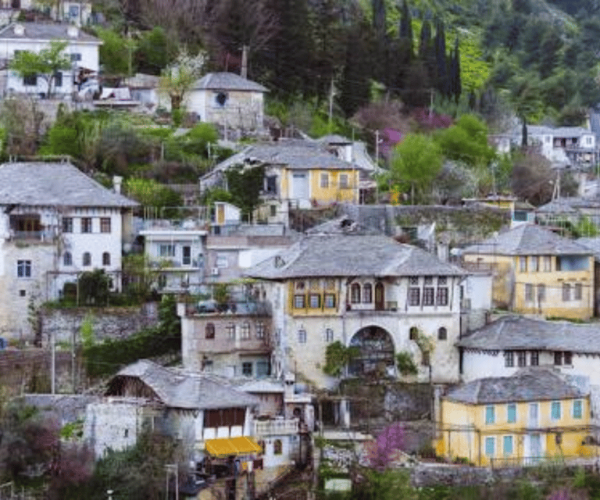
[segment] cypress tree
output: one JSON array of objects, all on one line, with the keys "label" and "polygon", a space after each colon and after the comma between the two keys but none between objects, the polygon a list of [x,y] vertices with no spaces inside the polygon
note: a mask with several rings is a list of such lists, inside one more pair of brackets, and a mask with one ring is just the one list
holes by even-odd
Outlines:
[{"label": "cypress tree", "polygon": [[449,96],[450,92],[449,88],[448,69],[448,60],[446,52],[445,32],[443,22],[439,19],[436,24],[436,33],[434,46],[436,66],[435,81],[437,90],[444,96]]},{"label": "cypress tree", "polygon": [[460,51],[458,38],[456,38],[455,43],[454,51],[451,57],[451,68],[450,73],[451,89],[451,93],[454,97],[456,103],[458,103],[462,92],[462,84],[460,70],[461,72],[460,63]]}]

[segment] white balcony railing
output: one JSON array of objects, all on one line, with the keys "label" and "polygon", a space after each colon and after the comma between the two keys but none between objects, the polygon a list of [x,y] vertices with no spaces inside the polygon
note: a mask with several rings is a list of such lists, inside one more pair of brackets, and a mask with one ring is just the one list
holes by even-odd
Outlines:
[{"label": "white balcony railing", "polygon": [[259,436],[280,435],[297,434],[299,431],[299,419],[275,419],[277,420],[261,421],[254,421],[254,435]]}]

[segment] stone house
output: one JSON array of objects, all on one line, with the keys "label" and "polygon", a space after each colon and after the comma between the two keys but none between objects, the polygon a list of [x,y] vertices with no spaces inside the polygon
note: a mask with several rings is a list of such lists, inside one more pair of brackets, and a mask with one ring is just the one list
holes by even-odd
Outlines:
[{"label": "stone house", "polygon": [[396,377],[396,354],[403,352],[413,358],[418,367],[417,380],[438,383],[458,382],[458,352],[454,345],[459,338],[461,309],[460,285],[467,273],[454,265],[439,260],[433,255],[413,246],[401,244],[386,236],[347,233],[307,235],[294,245],[250,269],[247,275],[261,281],[272,309],[273,335],[273,372],[277,377],[291,371],[301,380],[317,387],[331,387],[335,381],[323,373],[327,345],[337,341],[348,347],[356,347],[359,353],[347,368],[347,375],[387,376]]},{"label": "stone house", "polygon": [[27,162],[0,164],[0,205],[2,209],[0,217],[0,298],[5,305],[0,316],[0,331],[8,337],[29,336],[30,326],[25,313],[30,302],[36,303],[60,298],[65,282],[75,283],[82,272],[103,269],[111,279],[113,290],[121,290],[122,246],[132,238],[132,210],[137,204],[118,193],[105,188],[69,163]]},{"label": "stone house", "polygon": [[[68,44],[64,52],[70,59],[72,64],[70,69],[57,73],[53,85],[54,95],[71,96],[73,92],[77,91],[81,73],[89,74],[99,72],[99,47],[102,43],[99,39],[84,32],[75,25],[69,24],[31,23],[20,22],[10,24],[0,30],[0,59],[10,61],[18,51],[27,51],[38,52],[49,47],[52,41],[67,41]],[[0,72],[0,97],[11,93],[26,94],[38,96],[46,93],[48,89],[46,80],[37,76],[22,77],[7,68]]]},{"label": "stone house", "polygon": [[492,296],[495,306],[524,314],[537,314],[549,317],[558,317],[588,319],[594,314],[594,265],[592,251],[574,242],[537,225],[524,224],[464,249],[462,255],[464,265],[474,269],[491,269],[494,275]]},{"label": "stone house", "polygon": [[531,465],[541,463],[546,459],[558,456],[571,458],[580,457],[592,457],[595,453],[595,447],[592,443],[593,431],[590,421],[591,416],[589,391],[550,368],[524,368],[510,377],[481,378],[450,390],[441,400],[439,439],[436,445],[437,453],[450,459],[462,458],[479,466],[508,466]]},{"label": "stone house", "polygon": [[586,219],[599,229],[600,227],[600,202],[597,198],[575,197],[566,197],[553,200],[546,204],[539,207],[535,210],[535,215],[540,224],[561,228],[564,228],[568,222],[575,225]]}]

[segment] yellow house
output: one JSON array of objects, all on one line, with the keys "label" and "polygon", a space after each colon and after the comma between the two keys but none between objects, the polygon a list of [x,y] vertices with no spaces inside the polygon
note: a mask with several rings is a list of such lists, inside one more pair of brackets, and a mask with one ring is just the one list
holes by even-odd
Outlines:
[{"label": "yellow house", "polygon": [[467,268],[491,268],[494,274],[492,296],[495,306],[526,314],[539,314],[548,317],[561,317],[575,319],[589,319],[594,313],[594,262],[591,250],[537,225],[523,224],[511,230],[467,248],[463,252],[463,262]]},{"label": "yellow house", "polygon": [[480,466],[494,466],[528,464],[554,458],[568,459],[595,455],[595,450],[591,438],[589,393],[571,384],[556,371],[540,367],[524,369],[511,377],[487,378],[479,379],[463,385],[449,392],[441,401],[441,419],[436,450],[438,454],[452,460],[459,458]]}]

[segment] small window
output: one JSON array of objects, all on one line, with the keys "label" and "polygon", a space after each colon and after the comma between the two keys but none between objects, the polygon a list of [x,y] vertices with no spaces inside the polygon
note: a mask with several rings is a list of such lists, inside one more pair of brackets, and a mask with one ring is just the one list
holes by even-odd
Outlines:
[{"label": "small window", "polygon": [[90,252],[84,252],[82,258],[82,265],[85,266],[91,266],[92,264],[91,256]]},{"label": "small window", "polygon": [[363,295],[362,300],[363,298],[363,303],[367,303],[368,304],[372,303],[373,299],[372,294],[372,286],[369,282],[363,286]]},{"label": "small window", "polygon": [[544,267],[544,272],[551,272],[552,270],[552,257],[550,256],[545,256],[543,257]]},{"label": "small window", "polygon": [[37,74],[33,74],[31,75],[25,75],[23,78],[23,85],[26,86],[37,86]]},{"label": "small window", "polygon": [[325,331],[325,339],[327,343],[329,343],[333,342],[334,336],[334,334],[333,329],[329,328],[328,327]]},{"label": "small window", "polygon": [[517,354],[517,366],[520,367],[525,367],[526,365],[526,351],[518,351]]},{"label": "small window", "polygon": [[71,62],[74,62],[81,61],[82,57],[80,53],[72,53],[71,55],[70,53],[70,58]]},{"label": "small window", "polygon": [[71,217],[64,217],[62,220],[62,229],[63,233],[72,233],[73,231],[73,218]]},{"label": "small window", "polygon": [[249,377],[252,376],[253,371],[252,362],[243,362],[242,365],[242,374]]},{"label": "small window", "polygon": [[223,107],[226,103],[228,99],[228,97],[227,93],[223,92],[220,92],[216,94],[215,99],[216,103],[220,106]]},{"label": "small window", "polygon": [[507,423],[516,423],[517,419],[517,411],[516,404],[512,403],[514,404],[508,404],[507,407]]},{"label": "small window", "polygon": [[566,351],[564,352],[563,353],[563,364],[568,366],[572,365],[572,352]]},{"label": "small window", "polygon": [[241,326],[240,331],[240,338],[243,339],[250,339],[250,325],[248,322],[244,322]]},{"label": "small window", "polygon": [[571,299],[571,285],[567,283],[563,283],[562,288],[562,300],[565,301],[570,301]]},{"label": "small window", "polygon": [[534,294],[533,293],[533,285],[531,284],[525,284],[525,301],[530,302],[532,302]]},{"label": "small window", "polygon": [[539,268],[539,260],[537,256],[534,256],[530,257],[530,271],[533,272],[538,272]]},{"label": "small window", "polygon": [[494,424],[495,422],[495,407],[492,405],[488,405],[485,409],[485,423],[489,425],[490,424]]},{"label": "small window", "polygon": [[69,252],[65,252],[63,255],[63,265],[66,266],[72,266],[72,254]]},{"label": "small window", "polygon": [[489,457],[491,457],[495,456],[495,437],[486,437],[485,440],[485,455]]},{"label": "small window", "polygon": [[421,364],[424,366],[430,366],[431,363],[430,358],[430,352],[428,351],[423,351],[422,354],[421,360]]},{"label": "small window", "polygon": [[412,306],[419,306],[420,304],[420,289],[415,287],[411,287],[408,292],[409,294],[409,305]]},{"label": "small window", "polygon": [[235,324],[231,323],[230,323],[226,326],[226,330],[228,339],[235,339],[236,335],[235,334],[236,327],[235,329]]},{"label": "small window", "polygon": [[349,187],[349,179],[348,174],[340,174],[340,179],[339,184],[340,188],[345,189]]},{"label": "small window", "polygon": [[274,442],[273,448],[274,452],[273,450],[274,455],[281,455],[282,453],[282,442],[280,439],[276,439]]},{"label": "small window", "polygon": [[295,284],[295,289],[299,291],[304,291],[306,285],[304,281],[296,281]]},{"label": "small window", "polygon": [[523,256],[522,256],[520,257],[519,258],[519,268],[520,272],[527,272],[527,257]]},{"label": "small window", "polygon": [[323,188],[329,188],[329,173],[321,173],[320,176],[320,187]]},{"label": "small window", "polygon": [[436,301],[438,306],[447,306],[448,304],[448,288],[446,287],[438,287],[437,292],[437,299]]},{"label": "small window", "polygon": [[307,330],[301,329],[299,330],[298,331],[298,343],[301,344],[305,344],[307,340],[307,336],[306,331]]},{"label": "small window", "polygon": [[514,451],[513,444],[513,436],[504,436],[503,439],[503,452],[504,456],[510,456],[512,455]]},{"label": "small window", "polygon": [[85,217],[81,219],[81,232],[84,233],[92,233],[92,218],[88,217]]},{"label": "small window", "polygon": [[294,308],[297,309],[304,309],[306,306],[306,299],[305,295],[294,295]]},{"label": "small window", "polygon": [[102,265],[105,266],[110,266],[111,264],[111,256],[109,252],[104,252],[102,256]]},{"label": "small window", "polygon": [[19,290],[19,296],[21,297],[25,297],[26,295],[26,290]]},{"label": "small window", "polygon": [[54,75],[54,86],[57,87],[62,87],[63,83],[63,73],[61,72],[56,72]]},{"label": "small window", "polygon": [[160,244],[159,247],[159,257],[164,258],[170,257],[174,257],[175,255],[175,246],[172,244]]},{"label": "small window", "polygon": [[315,309],[317,309],[321,307],[321,295],[319,294],[309,294],[309,300],[310,308]]},{"label": "small window", "polygon": [[554,352],[554,364],[555,366],[559,366],[562,365],[562,353],[561,351],[558,351]]},{"label": "small window", "polygon": [[215,325],[212,323],[207,323],[205,327],[205,338],[211,340],[215,339]]},{"label": "small window", "polygon": [[530,356],[530,362],[531,366],[539,366],[539,351],[531,351]]},{"label": "small window", "polygon": [[546,297],[546,288],[544,284],[539,284],[537,287],[537,292],[538,302],[540,303],[545,301]]},{"label": "small window", "polygon": [[191,265],[192,264],[191,251],[191,246],[187,245],[186,245],[182,247],[182,265],[187,266]]},{"label": "small window", "polygon": [[438,331],[438,340],[447,340],[447,329],[444,327],[440,327]]},{"label": "small window", "polygon": [[264,339],[265,337],[265,324],[262,322],[258,322],[256,325],[256,338],[259,339]]},{"label": "small window", "polygon": [[572,411],[572,415],[574,419],[582,419],[583,413],[583,404],[582,400],[574,400],[573,402]]},{"label": "small window", "polygon": [[275,217],[277,214],[277,205],[270,205],[270,215],[271,217]]},{"label": "small window", "polygon": [[334,294],[325,294],[324,299],[324,307],[330,309],[332,309],[336,307],[336,295]]},{"label": "small window", "polygon": [[426,306],[433,306],[434,304],[434,290],[436,290],[432,287],[425,287],[423,290],[423,305]]},{"label": "small window", "polygon": [[100,227],[101,233],[111,233],[111,218],[107,217],[104,217],[100,219]]},{"label": "small window", "polygon": [[417,340],[418,336],[418,328],[416,327],[411,327],[409,331],[409,339],[412,340]]},{"label": "small window", "polygon": [[355,304],[359,304],[361,301],[361,288],[359,284],[354,282],[351,286],[351,303]]},{"label": "small window", "polygon": [[514,367],[514,352],[512,351],[505,351],[504,355],[505,359],[505,367]]},{"label": "small window", "polygon": [[574,289],[574,300],[582,300],[582,293],[583,287],[581,283],[576,283]]},{"label": "small window", "polygon": [[559,401],[553,401],[551,404],[551,416],[552,420],[560,420],[561,418],[561,402]]}]

